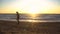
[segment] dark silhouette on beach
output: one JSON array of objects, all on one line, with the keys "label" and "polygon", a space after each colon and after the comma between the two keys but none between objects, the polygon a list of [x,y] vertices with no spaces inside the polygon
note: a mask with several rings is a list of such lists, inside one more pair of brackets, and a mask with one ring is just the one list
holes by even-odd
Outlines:
[{"label": "dark silhouette on beach", "polygon": [[19,25],[19,14],[20,13],[16,12],[17,16],[17,22]]}]

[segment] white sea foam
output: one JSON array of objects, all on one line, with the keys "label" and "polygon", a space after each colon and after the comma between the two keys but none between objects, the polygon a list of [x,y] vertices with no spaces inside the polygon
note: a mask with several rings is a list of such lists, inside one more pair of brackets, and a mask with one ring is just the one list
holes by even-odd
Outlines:
[{"label": "white sea foam", "polygon": [[[60,22],[60,20],[18,20],[21,22]],[[0,19],[0,20],[9,21],[18,21],[15,19]]]}]

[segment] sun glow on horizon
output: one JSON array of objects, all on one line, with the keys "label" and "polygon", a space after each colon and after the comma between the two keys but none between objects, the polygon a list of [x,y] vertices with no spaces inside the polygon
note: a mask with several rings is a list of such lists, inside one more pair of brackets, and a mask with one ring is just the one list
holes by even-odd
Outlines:
[{"label": "sun glow on horizon", "polygon": [[[17,0],[13,2],[12,2],[8,5],[3,8],[1,8],[0,12],[3,13],[15,13],[17,11],[20,13],[24,13],[33,14],[44,13],[59,13],[59,8],[60,6],[58,8],[55,4],[54,6],[54,3],[50,2],[47,0]],[[56,7],[57,7],[57,8],[56,9]],[[54,11],[55,11],[56,12],[54,12]],[[58,11],[58,12],[57,12],[57,11]]]},{"label": "sun glow on horizon", "polygon": [[[16,2],[14,3],[14,2],[10,5],[10,7],[13,7],[15,10],[18,10],[20,13],[31,13],[31,14],[42,13],[45,12],[47,10],[51,9],[53,5],[51,5],[52,3],[49,4],[49,2],[46,1],[46,0],[22,0],[21,2]],[[21,11],[21,12],[20,12]]]}]

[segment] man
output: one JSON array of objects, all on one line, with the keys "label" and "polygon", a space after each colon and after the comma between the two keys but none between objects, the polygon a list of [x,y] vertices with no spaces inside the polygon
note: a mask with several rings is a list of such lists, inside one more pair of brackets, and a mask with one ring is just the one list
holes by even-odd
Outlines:
[{"label": "man", "polygon": [[17,16],[17,22],[19,25],[19,14],[20,13],[16,12]]}]

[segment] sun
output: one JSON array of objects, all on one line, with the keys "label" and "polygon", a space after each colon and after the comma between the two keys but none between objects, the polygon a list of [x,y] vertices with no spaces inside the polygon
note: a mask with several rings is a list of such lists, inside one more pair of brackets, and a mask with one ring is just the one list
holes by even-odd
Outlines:
[{"label": "sun", "polygon": [[[50,8],[52,8],[53,5],[52,5],[53,4],[48,2],[47,0],[22,0],[21,2],[20,1],[17,1],[17,2],[11,4],[13,5],[14,8],[16,8],[15,10],[19,11],[21,13],[37,14],[37,13],[43,13],[50,9]],[[21,12],[20,11],[21,11]]]}]

